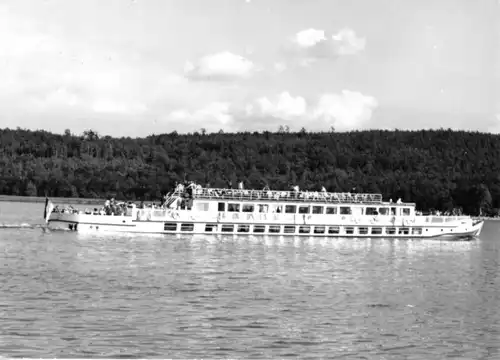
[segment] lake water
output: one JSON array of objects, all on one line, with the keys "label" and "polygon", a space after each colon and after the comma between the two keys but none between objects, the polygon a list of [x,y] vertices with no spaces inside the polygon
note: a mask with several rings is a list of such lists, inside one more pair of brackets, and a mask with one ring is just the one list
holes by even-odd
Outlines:
[{"label": "lake water", "polygon": [[500,359],[500,222],[487,222],[479,240],[464,242],[428,240],[350,239],[262,237],[150,236],[86,235],[68,232],[45,232],[33,225],[42,223],[43,204],[0,203],[0,355],[7,357],[53,358],[57,357],[202,358],[282,358],[287,357],[353,359]]}]

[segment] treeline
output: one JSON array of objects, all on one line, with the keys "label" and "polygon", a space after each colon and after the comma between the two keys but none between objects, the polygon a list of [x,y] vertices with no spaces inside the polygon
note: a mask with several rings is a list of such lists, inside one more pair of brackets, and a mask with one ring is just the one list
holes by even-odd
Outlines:
[{"label": "treeline", "polygon": [[42,131],[18,130],[0,129],[0,194],[11,195],[94,198],[114,197],[119,199],[156,200],[172,189],[176,182],[187,180],[214,187],[223,187],[243,181],[248,188],[261,188],[266,185],[276,189],[287,189],[296,184],[302,189],[317,190],[324,186],[330,191],[378,192],[387,198],[416,202],[421,210],[428,211],[434,209],[448,212],[457,207],[469,214],[497,215],[500,207],[500,135],[450,130],[394,131],[375,130],[344,133],[311,133],[304,130],[297,133],[286,131],[256,133],[198,133],[183,135],[176,133],[153,135],[143,138],[123,138],[103,137],[91,130],[75,136],[68,129],[63,135]]}]

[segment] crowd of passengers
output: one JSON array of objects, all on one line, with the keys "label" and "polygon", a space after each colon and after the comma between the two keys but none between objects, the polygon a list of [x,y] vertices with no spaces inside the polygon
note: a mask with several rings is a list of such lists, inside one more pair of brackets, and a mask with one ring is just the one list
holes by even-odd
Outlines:
[{"label": "crowd of passengers", "polygon": [[64,206],[62,207],[56,206],[53,210],[54,213],[65,213],[76,214],[80,213],[96,215],[131,215],[134,208],[141,209],[151,209],[162,208],[162,206],[154,203],[144,203],[142,200],[138,206],[132,202],[118,202],[113,198],[112,198],[105,201],[104,206],[97,208],[91,209],[87,208],[83,211],[77,209],[72,206]]},{"label": "crowd of passengers", "polygon": [[[190,180],[190,182],[178,183],[176,185],[174,194],[179,194],[183,197],[190,198],[196,197],[223,198],[236,198],[262,200],[268,199],[275,200],[321,200],[335,202],[350,202],[354,203],[377,202],[381,202],[381,195],[377,194],[343,193],[329,193],[323,185],[320,191],[301,191],[298,185],[290,185],[290,191],[272,190],[267,185],[261,190],[245,189],[243,181],[239,181],[237,189],[233,189],[230,181],[227,189],[218,189],[210,188],[209,184],[204,188],[200,185]],[[400,198],[397,203],[402,203]]]}]

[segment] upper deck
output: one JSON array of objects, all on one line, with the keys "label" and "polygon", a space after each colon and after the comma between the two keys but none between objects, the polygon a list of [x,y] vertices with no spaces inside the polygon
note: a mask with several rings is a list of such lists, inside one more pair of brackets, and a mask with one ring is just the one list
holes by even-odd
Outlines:
[{"label": "upper deck", "polygon": [[193,199],[203,199],[216,200],[218,199],[244,201],[298,202],[321,203],[352,204],[382,204],[382,194],[344,193],[317,192],[301,191],[297,192],[293,191],[267,190],[238,189],[202,188],[198,187],[193,190]]}]

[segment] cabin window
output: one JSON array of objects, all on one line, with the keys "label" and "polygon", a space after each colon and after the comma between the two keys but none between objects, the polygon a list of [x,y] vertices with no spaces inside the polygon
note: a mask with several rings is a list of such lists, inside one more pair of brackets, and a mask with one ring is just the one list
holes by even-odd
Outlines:
[{"label": "cabin window", "polygon": [[221,232],[233,232],[234,230],[234,226],[232,225],[227,224],[223,224],[221,227]]},{"label": "cabin window", "polygon": [[202,202],[200,203],[196,203],[195,208],[198,211],[209,211],[209,203],[207,202]]},{"label": "cabin window", "polygon": [[181,229],[179,230],[183,231],[190,232],[194,230],[194,224],[190,223],[186,223],[188,224],[181,224]]},{"label": "cabin window", "polygon": [[217,230],[217,224],[206,224],[205,227],[205,232],[213,232]]},{"label": "cabin window", "polygon": [[264,233],[265,231],[265,226],[263,225],[254,225],[253,230],[254,233]]},{"label": "cabin window", "polygon": [[284,233],[291,234],[295,233],[295,226],[286,225],[285,227],[284,225]]},{"label": "cabin window", "polygon": [[177,229],[177,223],[171,222],[165,222],[164,225],[164,231],[176,231]]},{"label": "cabin window", "polygon": [[398,234],[401,235],[408,235],[409,233],[409,228],[401,227],[403,228],[399,228],[399,230]]},{"label": "cabin window", "polygon": [[281,229],[281,226],[277,225],[270,225],[269,228],[269,233],[280,233]]},{"label": "cabin window", "polygon": [[300,213],[298,214],[308,214],[309,212],[309,206],[299,206],[298,212]]},{"label": "cabin window", "polygon": [[250,226],[248,225],[238,225],[237,232],[242,233],[248,233],[250,228]]},{"label": "cabin window", "polygon": [[314,229],[314,233],[317,234],[324,234],[325,232],[325,227],[323,226],[315,226]]},{"label": "cabin window", "polygon": [[326,208],[326,214],[331,215],[337,214],[337,207],[333,207],[329,206],[327,207]]},{"label": "cabin window", "polygon": [[373,227],[371,230],[371,234],[376,235],[381,235],[382,233],[382,228],[378,227]]},{"label": "cabin window", "polygon": [[331,234],[339,234],[340,232],[340,228],[337,226],[330,226],[328,230],[328,233]]},{"label": "cabin window", "polygon": [[242,207],[242,212],[254,212],[254,205],[252,204],[243,204]]},{"label": "cabin window", "polygon": [[354,234],[354,228],[352,227],[346,227],[345,229],[345,233],[350,235],[353,234]]},{"label": "cabin window", "polygon": [[239,212],[240,210],[240,204],[234,203],[228,203],[228,212]]},{"label": "cabin window", "polygon": [[286,205],[285,208],[285,213],[290,213],[295,214],[296,212],[297,207],[294,205]]},{"label": "cabin window", "polygon": [[392,227],[388,227],[387,229],[386,227],[386,234],[392,235],[396,234],[396,228]]},{"label": "cabin window", "polygon": [[315,214],[323,214],[323,206],[313,206],[312,209],[312,213]]},{"label": "cabin window", "polygon": [[281,205],[276,205],[273,210],[273,213],[282,213],[283,211],[283,206]]},{"label": "cabin window", "polygon": [[366,227],[361,227],[358,229],[358,233],[362,235],[364,235],[368,234],[368,228]]},{"label": "cabin window", "polygon": [[299,233],[302,234],[309,234],[311,230],[311,227],[309,226],[301,225],[303,226],[299,226]]},{"label": "cabin window", "polygon": [[377,208],[373,207],[367,207],[365,211],[365,215],[370,215],[375,216],[373,215],[378,215],[378,213]]},{"label": "cabin window", "polygon": [[421,235],[422,233],[422,228],[412,228],[412,235]]},{"label": "cabin window", "polygon": [[392,207],[390,208],[391,212],[391,215],[395,216],[396,214],[396,207]]},{"label": "cabin window", "polygon": [[402,211],[402,215],[405,216],[409,216],[410,214],[410,208],[403,208]]},{"label": "cabin window", "polygon": [[219,202],[218,205],[218,211],[221,212],[225,212],[225,203],[221,202]]},{"label": "cabin window", "polygon": [[259,204],[258,207],[258,212],[261,213],[268,213],[268,205],[266,204]]},{"label": "cabin window", "polygon": [[340,214],[343,215],[350,215],[352,212],[350,207],[340,207]]},{"label": "cabin window", "polygon": [[379,211],[380,215],[389,215],[389,208],[379,208]]}]

